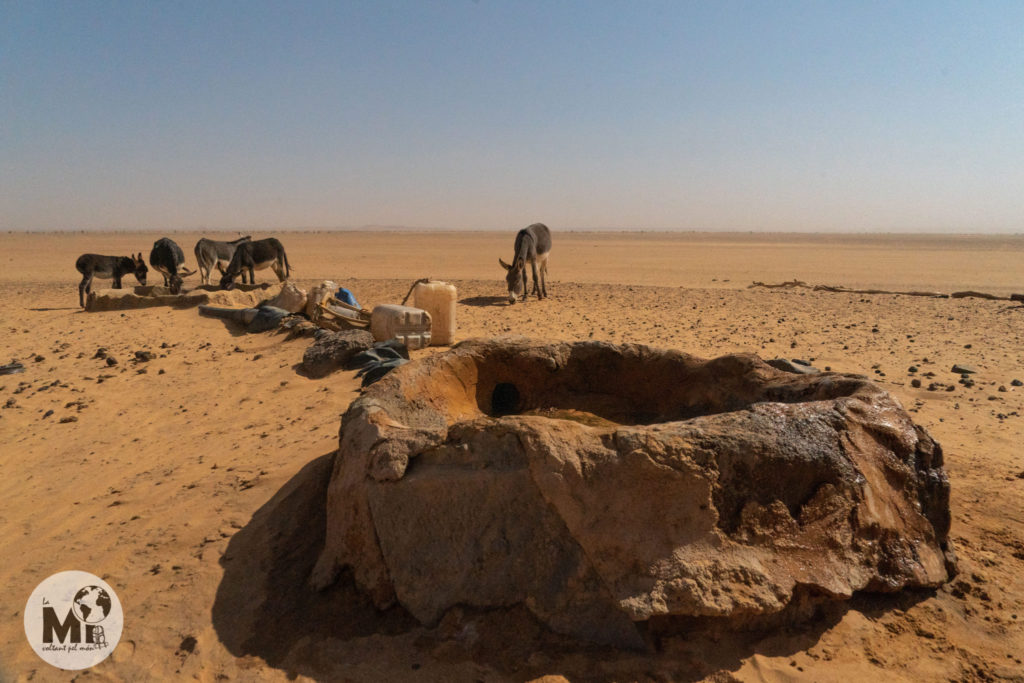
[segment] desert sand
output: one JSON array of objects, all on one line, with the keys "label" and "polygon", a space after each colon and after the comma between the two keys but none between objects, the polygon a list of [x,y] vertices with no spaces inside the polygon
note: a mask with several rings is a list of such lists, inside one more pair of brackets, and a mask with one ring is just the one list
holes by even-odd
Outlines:
[{"label": "desert sand", "polygon": [[[82,252],[147,255],[158,233],[3,234],[0,276],[1,363],[20,360],[26,372],[0,377],[0,586],[0,680],[69,680],[75,675],[46,665],[28,646],[22,624],[25,601],[38,582],[61,569],[80,569],[100,576],[116,590],[125,610],[125,631],[114,655],[86,673],[96,680],[534,680],[767,680],[854,681],[1024,680],[1024,386],[1024,306],[1013,301],[747,288],[752,281],[775,283],[793,279],[859,289],[1022,292],[1023,237],[614,233],[565,233],[556,231],[549,269],[549,299],[507,306],[498,258],[510,258],[513,236],[499,233],[369,232],[279,233],[301,287],[328,277],[352,290],[364,306],[399,302],[415,279],[428,276],[455,283],[459,294],[457,339],[519,334],[540,339],[636,342],[711,357],[733,352],[809,360],[818,368],[868,375],[895,396],[944,448],[952,490],[953,538],[961,574],[938,591],[858,596],[806,624],[753,634],[703,632],[663,638],[651,652],[621,651],[576,643],[544,632],[528,614],[496,615],[456,609],[435,628],[425,628],[397,608],[379,615],[350,584],[313,596],[303,586],[321,529],[291,525],[322,491],[316,489],[336,444],[341,415],[360,390],[351,371],[311,380],[296,371],[309,340],[268,333],[249,335],[187,307],[87,313],[78,309],[75,258]],[[171,233],[194,268],[192,248],[200,233]],[[964,387],[950,368],[957,363],[975,367],[975,386]],[[133,360],[142,349],[156,354],[150,362]],[[101,346],[117,363],[94,357]],[[275,279],[270,270],[257,273],[260,283]]]}]

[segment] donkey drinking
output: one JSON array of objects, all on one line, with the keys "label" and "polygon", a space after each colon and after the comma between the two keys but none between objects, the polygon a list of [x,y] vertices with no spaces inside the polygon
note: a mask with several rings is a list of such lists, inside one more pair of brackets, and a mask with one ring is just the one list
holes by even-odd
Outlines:
[{"label": "donkey drinking", "polygon": [[122,288],[122,277],[127,274],[134,274],[140,285],[145,285],[148,269],[140,252],[137,256],[123,257],[92,254],[83,254],[76,261],[76,268],[83,276],[79,286],[79,294],[80,306],[84,307],[84,297],[91,293],[92,278],[113,279],[113,288],[118,289]]},{"label": "donkey drinking", "polygon": [[547,296],[546,287],[547,260],[552,244],[550,229],[542,223],[535,223],[519,231],[516,237],[514,247],[514,258],[511,266],[499,258],[499,262],[507,272],[506,278],[510,305],[514,304],[517,297],[525,301],[527,294],[527,281],[526,262],[531,264],[533,275],[533,291],[540,300]]}]

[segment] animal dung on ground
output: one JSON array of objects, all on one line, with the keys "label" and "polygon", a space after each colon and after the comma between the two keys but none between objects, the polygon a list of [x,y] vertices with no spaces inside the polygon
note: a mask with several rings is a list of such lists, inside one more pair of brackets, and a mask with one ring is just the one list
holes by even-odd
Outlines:
[{"label": "animal dung on ground", "polygon": [[829,372],[801,375],[778,371],[750,353],[708,359],[642,346],[587,342],[546,344],[513,338],[471,341],[394,370],[369,389],[345,413],[327,500],[325,545],[310,579],[314,587],[328,587],[345,567],[380,609],[398,602],[423,624],[434,625],[457,604],[499,609],[522,604],[554,631],[597,642],[639,647],[643,642],[634,624],[657,617],[718,618],[717,623],[745,627],[795,614],[797,605],[849,598],[856,592],[940,586],[956,571],[949,539],[949,489],[940,445],[883,389],[862,377]]}]

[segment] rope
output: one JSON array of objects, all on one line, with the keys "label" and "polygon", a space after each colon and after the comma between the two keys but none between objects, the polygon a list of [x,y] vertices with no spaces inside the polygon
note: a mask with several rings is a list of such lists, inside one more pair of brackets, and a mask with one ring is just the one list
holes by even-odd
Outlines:
[{"label": "rope", "polygon": [[405,297],[402,301],[401,305],[405,305],[412,293],[415,288],[418,284],[430,282],[431,278],[427,277],[428,278],[421,278],[417,280],[413,283]]}]

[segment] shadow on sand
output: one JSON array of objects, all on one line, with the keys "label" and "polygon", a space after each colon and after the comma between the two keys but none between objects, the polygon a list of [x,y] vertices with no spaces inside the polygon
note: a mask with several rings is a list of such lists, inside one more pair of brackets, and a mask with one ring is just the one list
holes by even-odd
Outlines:
[{"label": "shadow on sand", "polygon": [[[403,633],[419,625],[400,607],[384,612],[377,611],[368,598],[358,591],[351,580],[344,578],[328,591],[316,592],[307,587],[307,580],[324,540],[326,495],[334,454],[330,453],[310,462],[255,514],[248,524],[234,535],[220,561],[225,573],[218,588],[212,612],[214,626],[222,643],[236,656],[256,655],[272,666],[280,667],[285,657],[299,641],[310,638],[347,640],[368,635]],[[294,672],[312,676],[316,672],[298,671]]]},{"label": "shadow on sand", "polygon": [[[649,647],[643,652],[590,645],[548,631],[523,606],[486,610],[457,605],[433,629],[422,626],[400,606],[379,612],[347,573],[329,590],[315,593],[306,583],[324,541],[326,496],[335,454],[329,453],[310,462],[257,511],[247,525],[233,536],[220,562],[224,572],[212,610],[213,625],[222,643],[236,657],[255,656],[292,678],[302,675],[318,680],[376,680],[386,669],[388,679],[438,680],[465,675],[466,669],[451,669],[469,664],[478,672],[486,668],[487,679],[526,680],[555,672],[574,680],[606,681],[628,679],[691,681],[738,671],[745,659],[755,654],[783,658],[809,649],[848,612],[855,609],[874,619],[895,608],[904,609],[935,594],[931,591],[906,592],[892,596],[857,596],[848,602],[815,604],[813,596],[803,595],[792,612],[745,624],[741,631],[724,619],[660,618],[639,626]],[[347,658],[355,652],[361,660],[381,661],[375,676],[355,675]],[[395,659],[405,662],[400,672],[395,670]]]},{"label": "shadow on sand", "polygon": [[508,305],[508,296],[477,296],[475,297],[468,297],[458,301],[459,304],[476,307],[499,306],[504,306]]}]

